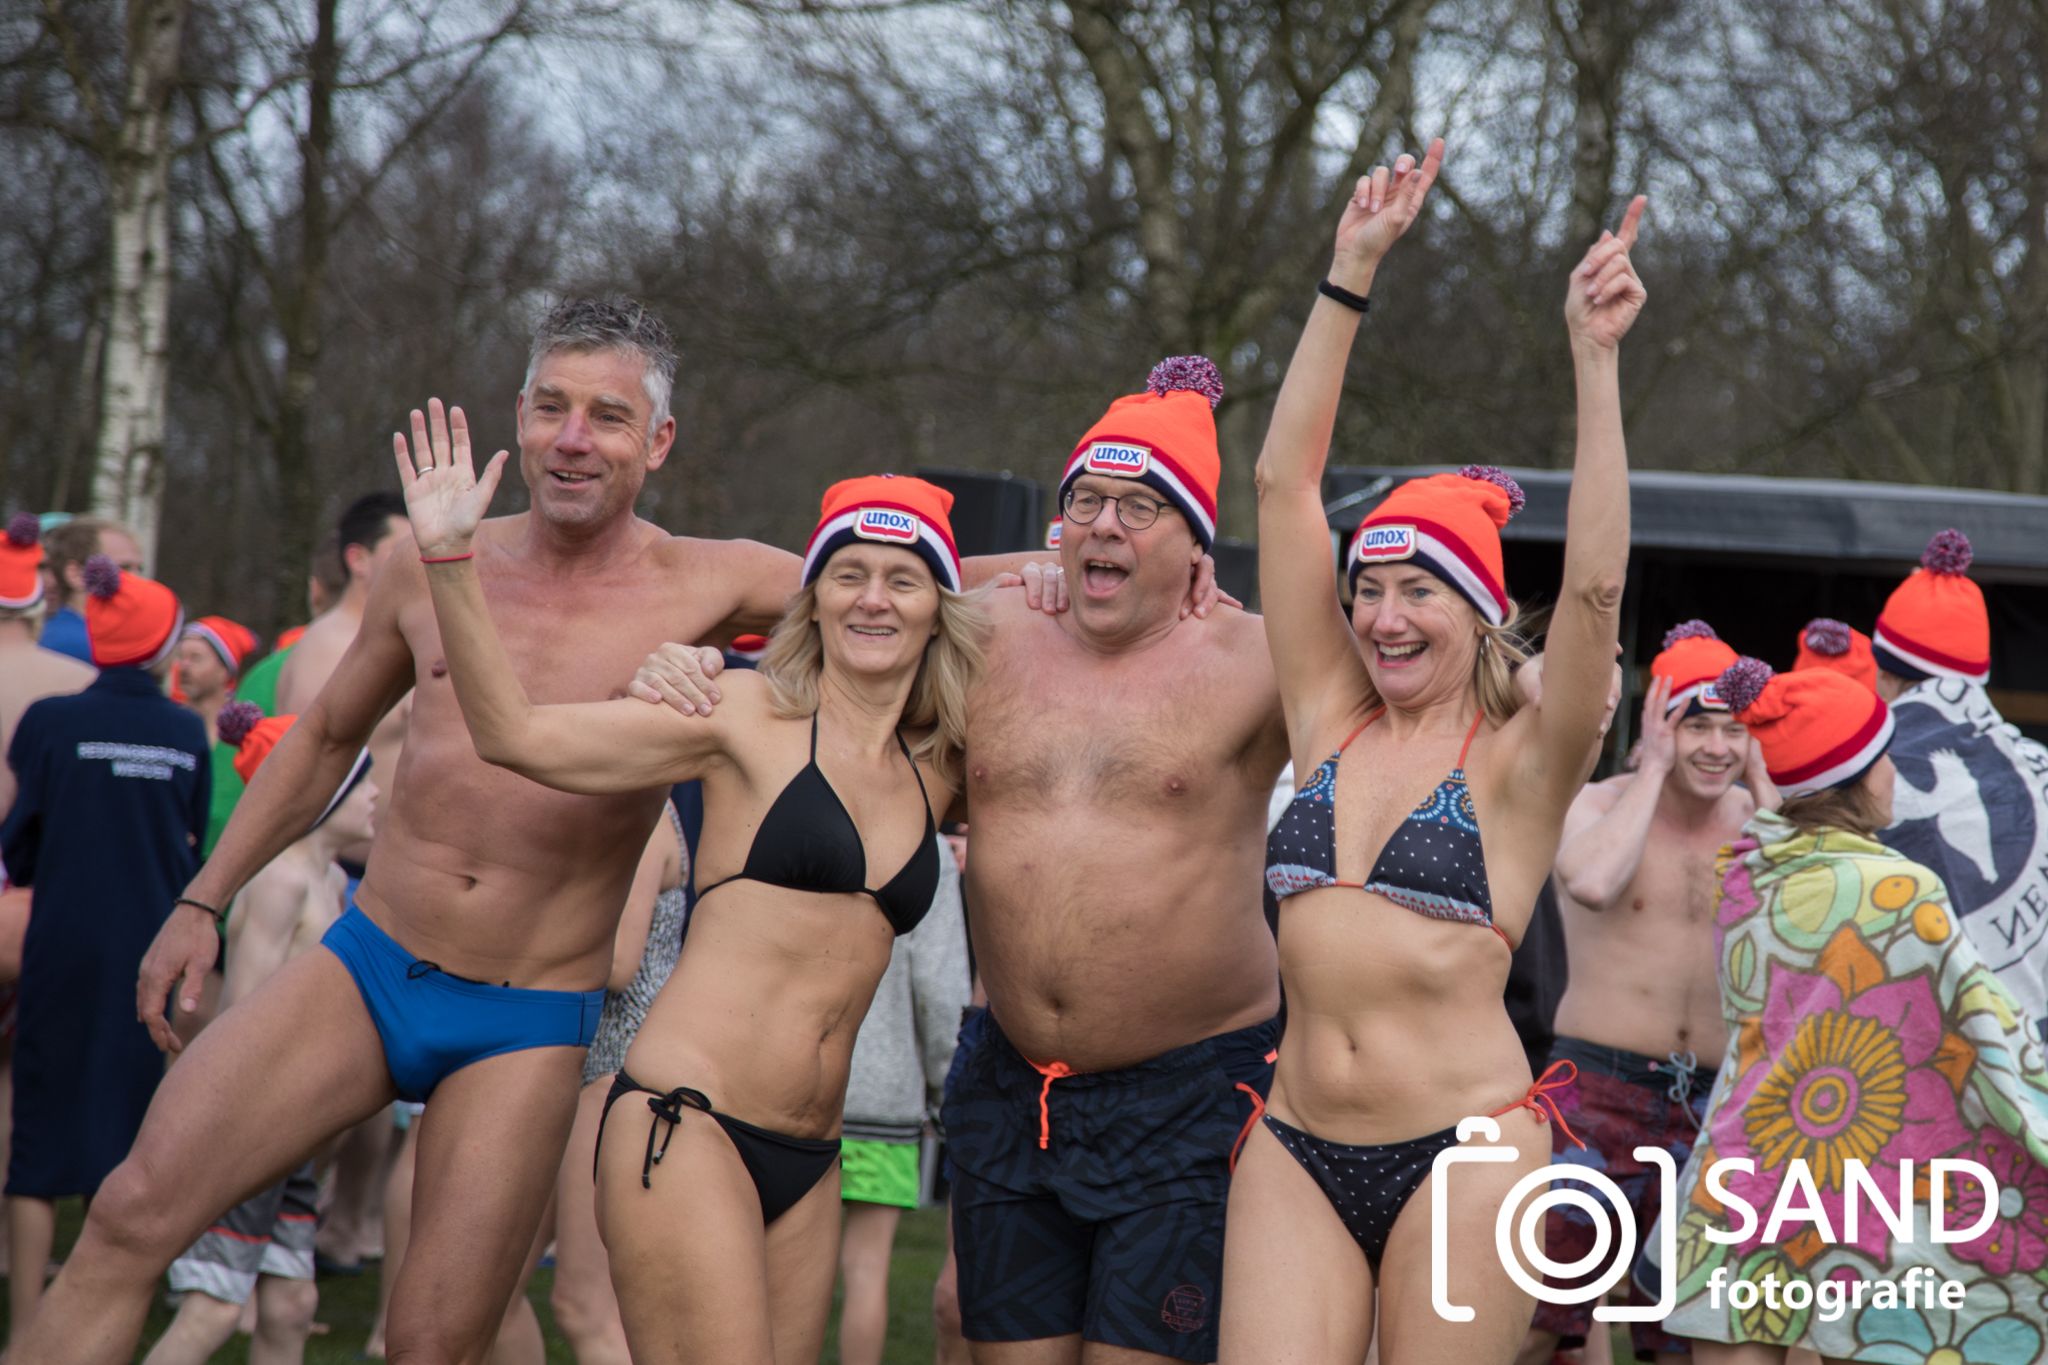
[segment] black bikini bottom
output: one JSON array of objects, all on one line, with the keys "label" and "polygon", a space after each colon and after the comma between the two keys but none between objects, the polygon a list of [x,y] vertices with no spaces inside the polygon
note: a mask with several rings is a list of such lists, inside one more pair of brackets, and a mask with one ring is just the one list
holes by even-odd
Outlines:
[{"label": "black bikini bottom", "polygon": [[[685,1107],[697,1109],[716,1121],[732,1142],[752,1180],[762,1208],[764,1226],[774,1223],[816,1185],[840,1158],[840,1141],[803,1139],[772,1132],[715,1111],[703,1092],[683,1086],[662,1093],[639,1083],[621,1069],[607,1097],[597,1134],[600,1147],[611,1107],[623,1094],[644,1093],[651,1097],[646,1104],[652,1114],[642,1175],[643,1188],[651,1188],[651,1168],[662,1160]],[[663,1123],[668,1124],[657,1148],[656,1138]]]},{"label": "black bikini bottom", "polygon": [[1262,1120],[1282,1145],[1316,1181],[1366,1257],[1375,1277],[1395,1222],[1403,1208],[1430,1173],[1437,1154],[1459,1142],[1455,1128],[1399,1142],[1379,1145],[1349,1145],[1326,1140],[1287,1124],[1267,1112]]}]

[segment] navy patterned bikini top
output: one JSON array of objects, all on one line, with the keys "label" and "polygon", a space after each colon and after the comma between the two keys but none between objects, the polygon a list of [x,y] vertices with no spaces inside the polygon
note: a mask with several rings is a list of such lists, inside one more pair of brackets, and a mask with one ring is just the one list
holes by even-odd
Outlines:
[{"label": "navy patterned bikini top", "polygon": [[1367,890],[1422,915],[1489,927],[1506,943],[1506,935],[1493,923],[1490,893],[1480,833],[1463,766],[1484,714],[1475,717],[1453,771],[1412,811],[1387,840],[1364,883],[1344,882],[1336,877],[1334,798],[1339,760],[1362,731],[1385,713],[1375,712],[1322,763],[1294,797],[1267,839],[1266,916],[1277,935],[1278,901],[1313,888],[1344,886]]},{"label": "navy patterned bikini top", "polygon": [[898,735],[899,746],[917,782],[928,815],[923,840],[904,866],[880,890],[868,887],[865,851],[859,830],[816,761],[818,717],[813,712],[809,762],[782,790],[759,825],[742,871],[701,889],[697,899],[730,882],[745,880],[806,892],[866,894],[874,899],[898,936],[911,932],[930,909],[939,882],[940,864],[928,794],[906,742]]}]

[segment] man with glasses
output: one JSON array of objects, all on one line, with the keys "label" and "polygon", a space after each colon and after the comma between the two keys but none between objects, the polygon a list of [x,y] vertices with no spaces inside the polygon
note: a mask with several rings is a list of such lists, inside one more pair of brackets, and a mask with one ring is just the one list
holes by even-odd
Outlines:
[{"label": "man with glasses", "polygon": [[1212,409],[1222,387],[1208,361],[1181,357],[1158,366],[1145,393],[1118,400],[1075,449],[1062,480],[1059,550],[1072,610],[1050,618],[1005,594],[990,603],[997,622],[984,675],[970,698],[966,756],[975,848],[966,876],[973,942],[990,1007],[968,1025],[943,1114],[956,1178],[953,1203],[963,1324],[977,1363],[1080,1361],[1086,1339],[1092,1358],[1214,1360],[1225,1196],[1230,1161],[1270,1082],[1279,1001],[1275,947],[1260,910],[1265,805],[1287,750],[1262,620],[1237,610],[1184,616],[1191,571],[1213,544],[1219,462]]}]

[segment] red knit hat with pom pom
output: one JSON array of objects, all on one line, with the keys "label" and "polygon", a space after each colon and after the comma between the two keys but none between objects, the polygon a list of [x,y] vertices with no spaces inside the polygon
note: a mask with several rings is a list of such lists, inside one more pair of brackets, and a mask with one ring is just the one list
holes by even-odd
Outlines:
[{"label": "red knit hat with pom pom", "polygon": [[40,569],[44,556],[40,541],[40,525],[33,513],[16,513],[7,521],[4,536],[0,536],[0,609],[23,610],[34,607],[44,597],[44,586]]},{"label": "red knit hat with pom pom", "polygon": [[109,556],[95,553],[81,567],[86,591],[85,615],[94,666],[104,668],[131,666],[151,668],[169,656],[180,636],[184,613],[174,592],[159,582],[120,570]]},{"label": "red knit hat with pom pom", "polygon": [[1705,621],[1695,619],[1677,625],[1664,636],[1662,651],[1652,660],[1651,675],[1669,680],[1671,687],[1665,714],[1680,712],[1687,717],[1707,711],[1725,712],[1730,709],[1718,691],[1718,679],[1739,657]]},{"label": "red knit hat with pom pom", "polygon": [[1870,637],[1843,622],[1829,618],[1815,618],[1801,632],[1795,671],[1813,668],[1824,668],[1840,673],[1872,690],[1876,690],[1878,669]]},{"label": "red knit hat with pom pom", "polygon": [[216,720],[218,739],[236,750],[232,765],[244,783],[252,781],[258,768],[295,721],[295,716],[266,717],[258,705],[244,701],[231,701],[221,708]]},{"label": "red knit hat with pom pom", "polygon": [[1872,633],[1872,643],[1879,668],[1915,682],[1936,675],[1982,684],[1988,681],[1990,670],[1990,632],[1988,615],[1981,589],[1966,576],[1974,555],[1969,540],[1962,532],[1946,528],[1931,539],[1916,570],[1890,595]]},{"label": "red knit hat with pom pom", "polygon": [[949,519],[952,493],[920,478],[887,474],[852,478],[833,484],[822,497],[820,520],[807,545],[800,580],[806,586],[818,579],[831,555],[846,546],[865,540],[908,550],[927,561],[941,588],[961,592],[961,567]]},{"label": "red knit hat with pom pom", "polygon": [[1894,733],[1890,708],[1873,692],[1832,669],[1812,668],[1778,675],[1760,660],[1744,657],[1728,668],[1717,682],[1719,692],[1761,747],[1768,774],[1786,797],[1802,796],[1854,783],[1883,756]]},{"label": "red knit hat with pom pom", "polygon": [[184,630],[183,637],[199,639],[214,651],[230,674],[238,676],[245,661],[260,646],[257,636],[245,626],[221,616],[206,616],[193,621]]},{"label": "red knit hat with pom pom", "polygon": [[1213,410],[1224,394],[1217,366],[1202,356],[1177,356],[1163,360],[1151,371],[1145,392],[1117,399],[1084,435],[1068,461],[1059,486],[1062,507],[1071,485],[1084,473],[1134,480],[1154,489],[1178,507],[1204,550],[1212,548],[1217,532],[1217,491],[1220,480],[1220,457]]},{"label": "red knit hat with pom pom", "polygon": [[[251,702],[237,700],[225,704],[215,720],[218,739],[236,750],[232,764],[245,785],[254,781],[256,773],[297,719],[294,715],[266,717],[260,707]],[[311,827],[316,828],[326,820],[368,773],[372,762],[369,750],[365,748],[360,751],[343,781]]]},{"label": "red knit hat with pom pom", "polygon": [[1510,604],[1505,584],[1500,530],[1525,503],[1523,491],[1511,477],[1491,466],[1468,466],[1454,474],[1438,474],[1406,481],[1387,496],[1360,526],[1351,543],[1347,563],[1352,583],[1366,566],[1410,560],[1436,575],[1471,603],[1492,626],[1505,623]]}]

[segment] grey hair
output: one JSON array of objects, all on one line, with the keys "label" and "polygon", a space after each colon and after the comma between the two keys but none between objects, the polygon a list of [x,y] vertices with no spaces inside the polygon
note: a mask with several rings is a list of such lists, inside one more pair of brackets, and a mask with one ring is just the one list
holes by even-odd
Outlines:
[{"label": "grey hair", "polygon": [[677,362],[674,340],[667,326],[645,305],[621,294],[598,298],[565,298],[550,309],[535,328],[523,390],[529,390],[541,361],[557,351],[583,353],[614,349],[637,355],[643,362],[643,384],[652,408],[650,432],[669,416],[669,405]]}]

